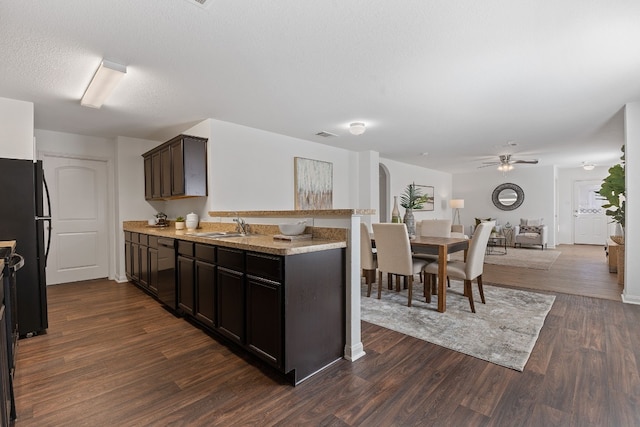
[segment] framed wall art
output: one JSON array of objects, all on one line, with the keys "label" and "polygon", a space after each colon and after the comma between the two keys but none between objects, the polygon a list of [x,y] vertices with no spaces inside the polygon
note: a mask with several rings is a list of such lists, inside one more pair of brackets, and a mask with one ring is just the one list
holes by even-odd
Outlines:
[{"label": "framed wall art", "polygon": [[434,187],[432,186],[420,185],[416,184],[415,186],[417,190],[419,190],[424,197],[425,195],[425,201],[423,204],[423,208],[418,211],[435,211],[435,194]]},{"label": "framed wall art", "polygon": [[302,210],[327,209],[332,209],[333,182],[332,167],[332,163],[298,157],[294,157],[294,164],[295,210]]}]

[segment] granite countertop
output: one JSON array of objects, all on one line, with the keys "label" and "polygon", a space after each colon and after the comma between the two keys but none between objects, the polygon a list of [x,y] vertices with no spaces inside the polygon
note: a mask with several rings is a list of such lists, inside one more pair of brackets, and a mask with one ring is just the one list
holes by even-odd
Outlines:
[{"label": "granite countertop", "polygon": [[235,217],[239,216],[244,217],[321,217],[346,218],[353,216],[372,215],[376,213],[376,209],[320,209],[318,210],[294,210],[244,211],[211,211],[207,214],[212,217]]},{"label": "granite countertop", "polygon": [[16,242],[15,240],[12,240],[8,241],[0,241],[0,247],[12,247],[14,251],[16,246]]},{"label": "granite countertop", "polygon": [[[12,247],[12,251],[13,249],[15,252],[16,242],[15,240],[10,240],[12,241],[0,241],[0,247]],[[2,259],[0,259],[0,273],[1,273],[4,267],[4,260]]]},{"label": "granite countertop", "polygon": [[[346,240],[337,240],[321,238],[317,238],[293,241],[275,240],[273,234],[257,234],[241,237],[215,238],[215,239],[191,235],[192,231],[176,230],[174,226],[164,227],[149,226],[143,221],[127,221],[123,223],[124,231],[135,232],[154,236],[171,238],[219,246],[284,256],[342,248],[346,247]],[[199,229],[194,232],[211,231],[217,231],[212,229]]]}]

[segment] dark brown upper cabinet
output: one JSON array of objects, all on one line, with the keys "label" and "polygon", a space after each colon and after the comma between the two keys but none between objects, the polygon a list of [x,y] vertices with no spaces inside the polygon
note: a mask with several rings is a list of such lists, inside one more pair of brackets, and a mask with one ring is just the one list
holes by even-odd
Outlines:
[{"label": "dark brown upper cabinet", "polygon": [[145,187],[145,200],[167,200],[181,198],[207,196],[207,139],[188,135],[180,135],[141,155],[144,159]]}]

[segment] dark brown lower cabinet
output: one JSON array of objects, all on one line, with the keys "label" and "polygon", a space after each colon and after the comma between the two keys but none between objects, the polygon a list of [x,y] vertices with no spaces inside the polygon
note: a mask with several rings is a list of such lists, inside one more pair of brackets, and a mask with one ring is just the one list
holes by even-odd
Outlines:
[{"label": "dark brown lower cabinet", "polygon": [[133,281],[137,284],[139,284],[141,267],[140,252],[140,245],[136,241],[131,243],[132,267],[132,272],[131,277]]},{"label": "dark brown lower cabinet", "polygon": [[[183,314],[213,333],[223,336],[278,370],[292,383],[296,384],[342,357],[345,343],[345,267],[345,249],[336,249],[285,256],[279,256],[214,245],[209,245],[179,240],[177,262],[177,288],[178,308]],[[148,240],[148,261],[141,260],[140,239],[132,232],[129,241],[125,236],[125,256],[130,258],[131,276],[140,275],[140,262],[147,262],[149,266],[147,281],[151,290],[155,282],[153,270],[157,271],[157,249],[153,248],[154,240]]]},{"label": "dark brown lower cabinet", "polygon": [[148,260],[148,247],[141,243],[139,246],[139,272],[138,276],[140,284],[143,288],[148,288],[149,269]]},{"label": "dark brown lower cabinet", "polygon": [[178,283],[178,308],[185,314],[192,316],[194,313],[194,289],[195,267],[195,259],[181,255],[178,255],[177,259]]},{"label": "dark brown lower cabinet", "polygon": [[282,315],[282,284],[248,276],[247,281],[247,346],[251,351],[264,360],[278,368],[282,367],[283,340]]},{"label": "dark brown lower cabinet", "polygon": [[158,237],[134,232],[125,232],[125,270],[127,279],[131,281],[141,288],[157,297],[158,267],[158,252],[157,247]]},{"label": "dark brown lower cabinet", "polygon": [[125,270],[126,276],[128,280],[133,280],[132,271],[132,251],[131,232],[125,232],[125,252],[124,250],[125,256]]},{"label": "dark brown lower cabinet", "polygon": [[215,271],[216,267],[212,263],[196,260],[195,263],[195,291],[196,295],[195,302],[195,316],[198,321],[211,328],[216,327],[215,316]]},{"label": "dark brown lower cabinet", "polygon": [[149,262],[148,285],[149,291],[156,296],[158,293],[158,248],[148,247],[148,264]]},{"label": "dark brown lower cabinet", "polygon": [[346,329],[345,249],[333,249],[324,251],[293,255],[284,257],[283,306],[284,332],[284,364],[283,371],[293,384],[297,384],[319,370],[342,358],[344,351]]},{"label": "dark brown lower cabinet", "polygon": [[233,341],[244,345],[245,336],[244,315],[245,311],[244,304],[245,295],[244,288],[244,274],[240,271],[231,270],[227,268],[218,266],[216,278],[217,286],[218,331]]}]

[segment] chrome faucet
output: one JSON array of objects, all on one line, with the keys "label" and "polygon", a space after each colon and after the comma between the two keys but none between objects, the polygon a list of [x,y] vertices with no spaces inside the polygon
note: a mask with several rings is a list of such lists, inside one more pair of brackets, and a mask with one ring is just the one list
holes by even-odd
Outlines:
[{"label": "chrome faucet", "polygon": [[236,230],[238,232],[244,234],[248,234],[249,232],[249,225],[245,222],[246,221],[239,216],[238,217],[233,219],[233,221],[237,223]]}]

